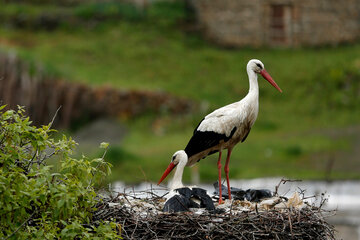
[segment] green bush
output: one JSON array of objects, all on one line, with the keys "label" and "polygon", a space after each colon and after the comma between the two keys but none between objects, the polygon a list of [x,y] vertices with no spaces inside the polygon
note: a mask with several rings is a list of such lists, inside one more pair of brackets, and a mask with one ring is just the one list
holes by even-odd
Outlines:
[{"label": "green bush", "polygon": [[[89,159],[84,156],[79,159],[72,158],[72,152],[77,144],[72,139],[64,137],[60,140],[54,140],[50,134],[56,130],[51,130],[51,124],[40,127],[32,126],[29,118],[24,115],[24,109],[19,106],[17,111],[11,110],[4,111],[5,106],[0,106],[0,216],[0,238],[11,239],[51,239],[55,238],[62,239],[117,239],[116,228],[116,223],[98,223],[96,227],[90,223],[95,204],[99,201],[100,197],[95,193],[95,184],[99,184],[110,172],[110,164],[105,162],[104,157],[108,147],[107,143],[102,143],[100,147],[104,148],[104,154],[102,158]],[[61,162],[59,169],[55,169],[46,163],[50,158],[55,158]]]}]

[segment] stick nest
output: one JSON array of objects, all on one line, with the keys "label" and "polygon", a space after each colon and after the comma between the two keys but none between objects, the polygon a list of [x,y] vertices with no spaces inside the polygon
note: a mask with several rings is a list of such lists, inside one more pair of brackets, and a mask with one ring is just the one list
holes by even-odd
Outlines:
[{"label": "stick nest", "polygon": [[[134,193],[119,193],[114,197],[109,197],[104,199],[96,206],[97,210],[94,212],[93,219],[94,223],[99,223],[102,221],[112,221],[117,223],[119,233],[123,239],[335,239],[334,227],[325,220],[328,216],[333,215],[333,211],[324,210],[323,205],[326,199],[321,198],[320,205],[310,204],[302,201],[310,197],[301,196],[302,207],[292,207],[287,203],[291,200],[284,197],[277,197],[277,206],[264,207],[259,203],[252,203],[245,201],[228,201],[228,206],[215,206],[223,209],[223,213],[210,213],[205,210],[197,209],[193,211],[178,213],[165,213],[161,211],[165,201],[164,196],[159,196],[151,192],[145,191]],[[143,197],[138,197],[140,192]],[[299,198],[301,193],[296,193]],[[280,203],[283,207],[278,207]]]}]

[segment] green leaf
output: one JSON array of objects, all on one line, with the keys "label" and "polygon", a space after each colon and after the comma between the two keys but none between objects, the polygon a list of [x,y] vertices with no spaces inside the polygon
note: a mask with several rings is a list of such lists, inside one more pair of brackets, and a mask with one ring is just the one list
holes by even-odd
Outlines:
[{"label": "green leaf", "polygon": [[[75,141],[64,136],[61,140],[56,141],[48,135],[51,131],[46,127],[39,128],[32,126],[29,118],[24,115],[24,109],[19,106],[18,111],[10,110],[3,112],[4,106],[0,106],[0,139],[2,139],[0,155],[0,162],[4,167],[0,168],[0,215],[0,229],[4,230],[0,234],[10,234],[15,232],[13,239],[71,239],[75,238],[84,239],[116,239],[116,231],[106,225],[100,228],[95,232],[90,229],[96,229],[95,225],[85,229],[82,225],[90,222],[91,212],[96,202],[96,193],[93,188],[102,179],[98,176],[106,175],[104,171],[109,172],[109,166],[102,157],[91,161],[85,156],[78,159],[70,157],[76,145]],[[35,212],[34,218],[35,226],[24,226],[20,232],[16,230],[21,222]],[[46,157],[50,152],[54,152],[53,156],[61,162],[58,171],[54,170]],[[109,143],[101,143],[100,147],[105,149],[109,148]],[[38,165],[37,161],[45,157],[42,165]],[[89,185],[90,179],[93,179]]]}]

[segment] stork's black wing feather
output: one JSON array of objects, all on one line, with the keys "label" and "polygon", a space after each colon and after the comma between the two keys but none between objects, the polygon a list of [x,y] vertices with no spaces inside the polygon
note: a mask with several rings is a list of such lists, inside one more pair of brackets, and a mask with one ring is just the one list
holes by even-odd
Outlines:
[{"label": "stork's black wing feather", "polygon": [[244,138],[243,136],[243,140],[242,138],[241,142],[244,142],[248,136],[250,132],[251,128],[249,128],[247,133],[246,134]]},{"label": "stork's black wing feather", "polygon": [[190,199],[185,197],[181,195],[175,195],[166,201],[163,208],[163,212],[178,212],[189,211]]},{"label": "stork's black wing feather", "polygon": [[191,138],[184,150],[188,156],[189,158],[194,155],[219,144],[221,140],[222,140],[226,137],[225,134],[218,134],[214,132],[205,131],[207,132],[196,131],[192,137]]},{"label": "stork's black wing feather", "polygon": [[193,132],[193,134],[194,136],[196,132],[201,123],[206,119],[204,118],[203,118],[196,127]]},{"label": "stork's black wing feather", "polygon": [[179,188],[174,190],[176,191],[181,195],[188,199],[191,197],[192,191],[191,189],[187,187],[182,187],[184,188]]},{"label": "stork's black wing feather", "polygon": [[207,194],[206,190],[199,188],[193,188],[192,191],[192,195],[197,198],[200,199],[201,203],[200,207],[202,208],[206,208],[208,210],[215,210],[215,207],[213,202],[210,196],[208,195]]},{"label": "stork's black wing feather", "polygon": [[[227,137],[225,134],[221,134],[211,131],[199,131],[195,130],[193,135],[192,137],[185,148],[185,151],[189,158],[194,155],[217,145],[222,141],[226,142],[232,137],[235,132],[237,128],[235,127],[234,127],[231,132],[230,136]],[[212,154],[216,152],[216,151],[209,153]]]}]

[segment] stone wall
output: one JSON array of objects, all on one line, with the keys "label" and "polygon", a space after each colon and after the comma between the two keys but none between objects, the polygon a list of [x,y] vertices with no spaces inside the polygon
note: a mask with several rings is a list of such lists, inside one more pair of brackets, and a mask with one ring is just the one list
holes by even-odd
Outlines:
[{"label": "stone wall", "polygon": [[195,10],[198,23],[206,37],[216,42],[225,46],[259,46],[268,45],[272,46],[276,45],[287,46],[335,44],[345,42],[353,42],[360,38],[360,0],[345,0],[341,1],[335,0],[256,0],[249,1],[241,0],[189,0]]}]

